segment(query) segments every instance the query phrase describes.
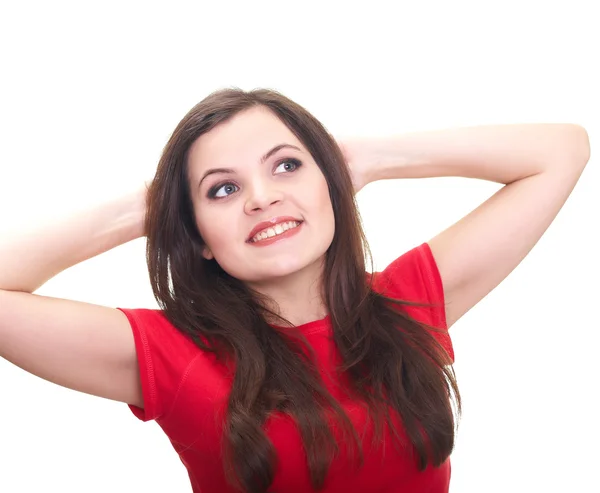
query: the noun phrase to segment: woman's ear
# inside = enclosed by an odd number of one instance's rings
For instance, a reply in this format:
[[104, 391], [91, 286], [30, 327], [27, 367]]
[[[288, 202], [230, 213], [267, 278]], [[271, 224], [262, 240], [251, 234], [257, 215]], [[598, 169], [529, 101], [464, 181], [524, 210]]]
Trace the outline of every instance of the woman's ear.
[[202, 255], [205, 259], [210, 260], [214, 259], [214, 256], [211, 251], [207, 246], [204, 246]]

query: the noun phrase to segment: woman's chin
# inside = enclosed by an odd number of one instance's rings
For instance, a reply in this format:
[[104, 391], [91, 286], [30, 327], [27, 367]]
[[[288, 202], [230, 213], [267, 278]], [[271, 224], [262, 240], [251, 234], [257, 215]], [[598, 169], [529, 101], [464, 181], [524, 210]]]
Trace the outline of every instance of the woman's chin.
[[269, 280], [273, 280], [280, 279], [295, 275], [303, 271], [306, 266], [304, 265], [300, 265], [296, 262], [291, 262], [288, 264], [284, 264], [272, 265], [267, 269], [259, 274], [256, 280], [259, 282], [268, 282]]
[[259, 271], [256, 269], [251, 276], [246, 279], [248, 282], [261, 283], [267, 283], [271, 281], [275, 281], [293, 277], [301, 274], [317, 267], [315, 262], [302, 261], [303, 259], [296, 258], [282, 259], [271, 262]]

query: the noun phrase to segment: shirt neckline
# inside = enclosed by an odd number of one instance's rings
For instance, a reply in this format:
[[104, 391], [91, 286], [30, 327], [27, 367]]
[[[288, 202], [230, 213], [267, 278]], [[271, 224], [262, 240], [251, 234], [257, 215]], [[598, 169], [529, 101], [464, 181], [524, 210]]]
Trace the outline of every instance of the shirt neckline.
[[[310, 334], [322, 331], [326, 329], [330, 326], [330, 316], [328, 313], [326, 316], [320, 319], [315, 320], [299, 325], [295, 326], [294, 328], [305, 334]], [[281, 330], [291, 329], [287, 327], [279, 326], [274, 324], [270, 324], [273, 328]]]

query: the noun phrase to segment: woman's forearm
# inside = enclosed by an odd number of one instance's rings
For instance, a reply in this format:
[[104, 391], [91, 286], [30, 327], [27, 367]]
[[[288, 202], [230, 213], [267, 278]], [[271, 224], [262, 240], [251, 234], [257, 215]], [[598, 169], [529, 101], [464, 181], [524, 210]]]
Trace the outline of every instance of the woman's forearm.
[[142, 236], [144, 232], [145, 204], [145, 189], [75, 214], [71, 217], [26, 233], [0, 240], [0, 289], [32, 293], [54, 276], [72, 266]]
[[587, 162], [589, 155], [589, 143], [586, 130], [579, 126], [571, 124], [516, 124], [512, 125], [493, 125], [409, 133], [394, 137], [353, 141], [344, 146], [351, 156], [361, 162], [369, 163], [363, 172], [366, 182], [395, 178], [419, 178], [453, 176], [481, 179], [506, 184], [543, 172], [555, 166], [561, 166], [576, 162]]

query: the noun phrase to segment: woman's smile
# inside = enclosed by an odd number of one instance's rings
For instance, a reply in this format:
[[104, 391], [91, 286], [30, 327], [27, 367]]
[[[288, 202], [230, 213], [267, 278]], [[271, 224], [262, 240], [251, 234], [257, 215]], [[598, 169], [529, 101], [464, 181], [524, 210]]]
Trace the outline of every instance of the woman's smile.
[[267, 246], [279, 241], [287, 239], [299, 233], [304, 221], [292, 221], [280, 223], [261, 231], [250, 240], [248, 242], [250, 245], [260, 247]]

